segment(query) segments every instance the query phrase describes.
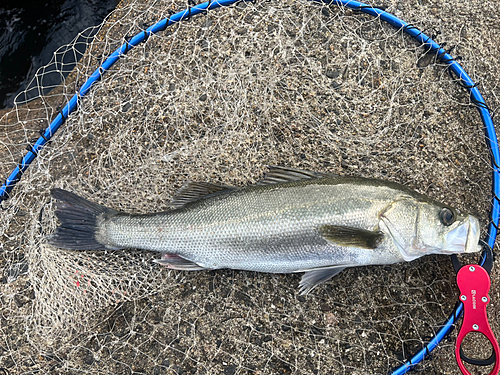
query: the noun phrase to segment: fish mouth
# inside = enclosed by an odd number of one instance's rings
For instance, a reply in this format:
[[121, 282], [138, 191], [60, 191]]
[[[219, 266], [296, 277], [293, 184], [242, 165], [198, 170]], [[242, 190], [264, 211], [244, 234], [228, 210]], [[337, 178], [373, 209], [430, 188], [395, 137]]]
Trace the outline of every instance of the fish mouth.
[[479, 221], [473, 216], [469, 215], [469, 217], [458, 227], [446, 234], [445, 238], [446, 242], [446, 248], [442, 250], [451, 253], [472, 253], [480, 250], [479, 241], [480, 232], [479, 229]]

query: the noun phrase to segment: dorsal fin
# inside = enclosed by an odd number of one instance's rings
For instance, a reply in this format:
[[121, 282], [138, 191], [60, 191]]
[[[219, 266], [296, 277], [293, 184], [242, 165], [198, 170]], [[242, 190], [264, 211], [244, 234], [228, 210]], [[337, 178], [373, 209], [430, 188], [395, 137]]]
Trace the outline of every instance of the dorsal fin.
[[169, 205], [170, 208], [176, 209], [182, 207], [188, 203], [194, 202], [212, 195], [217, 194], [223, 192], [228, 192], [236, 189], [233, 187], [203, 182], [188, 182], [177, 191]]
[[265, 173], [263, 180], [258, 181], [256, 185], [268, 185], [294, 181], [306, 180], [327, 177], [336, 177], [337, 175], [328, 173], [324, 173], [297, 169], [284, 167], [274, 166], [269, 166], [269, 171]]

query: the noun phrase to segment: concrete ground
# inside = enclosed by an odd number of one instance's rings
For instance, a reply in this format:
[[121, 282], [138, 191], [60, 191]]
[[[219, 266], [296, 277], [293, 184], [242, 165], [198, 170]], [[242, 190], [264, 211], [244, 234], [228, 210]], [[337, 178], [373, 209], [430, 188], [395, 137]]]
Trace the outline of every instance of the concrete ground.
[[[68, 252], [49, 247], [43, 237], [55, 227], [49, 195], [50, 187], [62, 187], [110, 207], [132, 213], [161, 211], [178, 188], [189, 179], [240, 186], [258, 181], [269, 164], [397, 181], [452, 206], [479, 216], [485, 235], [490, 201], [491, 171], [480, 119], [466, 92], [430, 54], [400, 32], [368, 16], [338, 7], [290, 1], [247, 3], [201, 15], [148, 40], [116, 64], [92, 90], [26, 174], [2, 212], [2, 268], [0, 331], [0, 367], [10, 374], [387, 374], [424, 345], [452, 311], [459, 295], [449, 257], [432, 255], [410, 263], [349, 269], [304, 297], [297, 293], [300, 275], [274, 275], [228, 270], [200, 272], [167, 271], [150, 261], [159, 255], [132, 251], [96, 252]], [[387, 10], [445, 43], [477, 84], [492, 112], [499, 108], [500, 32], [498, 11], [492, 1], [438, 1], [384, 2]], [[7, 176], [28, 144], [56, 113], [101, 61], [130, 36], [187, 5], [180, 2], [123, 1], [111, 15], [72, 76], [48, 96], [0, 113], [0, 171]], [[425, 374], [460, 374], [454, 358], [455, 330], [418, 369]], [[488, 314], [495, 335], [500, 336], [498, 269], [494, 266]], [[490, 350], [483, 338], [475, 336], [466, 343], [467, 354], [486, 357]], [[478, 261], [471, 256], [460, 258], [464, 262]], [[474, 372], [488, 373], [491, 367]]]

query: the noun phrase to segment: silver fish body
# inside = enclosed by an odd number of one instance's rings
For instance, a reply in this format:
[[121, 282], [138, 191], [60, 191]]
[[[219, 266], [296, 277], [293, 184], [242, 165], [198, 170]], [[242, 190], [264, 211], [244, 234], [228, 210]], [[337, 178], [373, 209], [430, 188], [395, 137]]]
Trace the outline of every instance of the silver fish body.
[[[93, 225], [94, 243], [86, 246], [91, 249], [105, 248], [110, 249], [134, 248], [161, 252], [163, 257], [157, 261], [172, 268], [189, 270], [226, 268], [275, 273], [307, 272], [301, 281], [301, 291], [307, 293], [317, 285], [333, 276], [346, 267], [387, 264], [412, 260], [430, 253], [455, 253], [478, 251], [479, 223], [473, 216], [460, 214], [456, 211], [402, 186], [391, 182], [333, 175], [274, 167], [260, 184], [237, 189], [202, 183], [189, 184], [174, 198], [173, 209], [160, 213], [141, 215], [128, 215], [85, 201], [89, 205], [96, 205]], [[64, 202], [57, 213], [62, 225], [49, 240], [54, 246], [78, 249], [84, 249], [85, 240], [78, 246], [68, 244], [63, 226], [73, 230], [76, 225], [68, 222], [66, 213], [77, 211], [79, 197], [73, 196], [74, 202], [64, 197], [67, 192], [60, 191], [54, 196]], [[452, 215], [453, 223], [443, 223], [443, 209]]]

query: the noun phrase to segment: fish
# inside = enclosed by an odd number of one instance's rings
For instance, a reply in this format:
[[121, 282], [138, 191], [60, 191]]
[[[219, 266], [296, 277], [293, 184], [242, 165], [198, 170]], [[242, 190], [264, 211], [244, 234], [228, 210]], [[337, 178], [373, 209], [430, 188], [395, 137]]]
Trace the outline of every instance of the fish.
[[55, 215], [61, 223], [47, 239], [49, 244], [58, 248], [73, 250], [105, 250], [140, 249], [161, 253], [160, 257], [154, 261], [175, 270], [199, 270], [230, 269], [274, 273], [304, 273], [299, 285], [299, 292], [306, 295], [317, 286], [350, 267], [408, 262], [429, 254], [451, 254], [479, 252], [480, 225], [477, 218], [434, 200], [395, 182], [274, 166], [270, 168], [261, 181], [245, 187], [235, 187], [202, 182], [188, 182], [174, 195], [166, 211], [146, 214], [128, 214], [94, 203], [75, 194], [58, 188], [52, 189], [51, 194], [56, 201]]

